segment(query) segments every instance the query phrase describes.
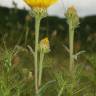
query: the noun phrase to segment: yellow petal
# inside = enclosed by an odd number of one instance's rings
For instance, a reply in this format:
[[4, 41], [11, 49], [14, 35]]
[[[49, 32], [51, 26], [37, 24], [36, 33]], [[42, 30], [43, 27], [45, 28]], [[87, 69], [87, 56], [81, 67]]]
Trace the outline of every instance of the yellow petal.
[[34, 7], [46, 8], [53, 4], [57, 2], [59, 0], [24, 0], [29, 6]]

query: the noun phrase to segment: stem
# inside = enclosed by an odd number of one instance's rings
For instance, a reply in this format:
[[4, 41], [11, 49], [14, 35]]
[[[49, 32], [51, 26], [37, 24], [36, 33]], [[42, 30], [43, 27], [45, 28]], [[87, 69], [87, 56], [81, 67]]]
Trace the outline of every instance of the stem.
[[69, 65], [70, 69], [69, 67], [70, 71], [71, 72], [73, 73], [74, 63], [74, 57], [73, 59], [74, 51], [74, 30], [72, 26], [72, 25], [69, 24], [69, 41], [70, 53], [70, 67]]
[[40, 59], [39, 72], [39, 86], [40, 86], [42, 81], [42, 77], [43, 65], [44, 56], [44, 52], [41, 51], [40, 54]]
[[25, 28], [26, 27], [25, 31], [26, 29], [25, 38], [25, 46], [27, 43], [28, 33], [29, 31], [28, 22], [27, 20], [25, 26], [26, 24]]
[[29, 46], [27, 46], [31, 53], [32, 53], [32, 54], [34, 58], [34, 51], [32, 47], [28, 45]]
[[39, 30], [41, 17], [37, 15], [35, 18], [36, 22], [35, 20], [35, 32], [36, 30], [35, 35], [35, 50], [34, 57], [35, 71], [35, 90], [37, 96], [38, 94], [38, 89], [39, 91], [38, 86], [38, 48], [39, 34]]

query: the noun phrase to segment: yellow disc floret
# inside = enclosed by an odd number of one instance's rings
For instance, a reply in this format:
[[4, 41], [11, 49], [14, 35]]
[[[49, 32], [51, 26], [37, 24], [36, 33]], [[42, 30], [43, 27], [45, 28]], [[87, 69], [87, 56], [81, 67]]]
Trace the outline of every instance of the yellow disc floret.
[[45, 38], [40, 41], [45, 45], [47, 46], [49, 43], [48, 37]]

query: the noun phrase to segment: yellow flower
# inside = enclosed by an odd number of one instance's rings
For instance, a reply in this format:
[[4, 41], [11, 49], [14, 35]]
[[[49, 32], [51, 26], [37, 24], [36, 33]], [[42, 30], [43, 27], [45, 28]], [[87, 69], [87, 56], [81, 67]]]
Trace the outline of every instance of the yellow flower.
[[57, 2], [59, 0], [24, 0], [29, 6], [33, 8], [34, 7], [43, 8], [47, 8], [51, 5]]
[[45, 37], [45, 38], [41, 40], [41, 43], [45, 45], [46, 47], [49, 43], [48, 37]]
[[45, 38], [41, 40], [39, 45], [40, 51], [44, 51], [42, 52], [47, 53], [50, 51], [50, 46], [49, 42], [48, 37], [45, 37]]

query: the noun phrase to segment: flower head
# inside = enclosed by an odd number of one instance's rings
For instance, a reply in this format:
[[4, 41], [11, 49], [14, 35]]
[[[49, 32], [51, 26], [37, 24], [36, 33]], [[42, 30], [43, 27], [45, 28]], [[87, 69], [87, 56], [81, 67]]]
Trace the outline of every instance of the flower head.
[[66, 15], [65, 13], [67, 20], [68, 24], [71, 24], [75, 29], [79, 24], [79, 17], [77, 13], [77, 11], [74, 6], [70, 6], [67, 10]]
[[43, 8], [47, 8], [51, 5], [58, 1], [59, 0], [23, 0], [31, 7], [36, 7]]
[[46, 37], [40, 41], [39, 47], [40, 51], [44, 51], [42, 52], [47, 53], [50, 51], [50, 47], [48, 37]]

